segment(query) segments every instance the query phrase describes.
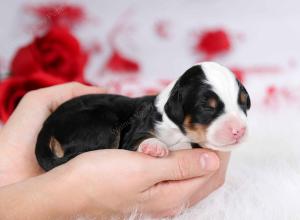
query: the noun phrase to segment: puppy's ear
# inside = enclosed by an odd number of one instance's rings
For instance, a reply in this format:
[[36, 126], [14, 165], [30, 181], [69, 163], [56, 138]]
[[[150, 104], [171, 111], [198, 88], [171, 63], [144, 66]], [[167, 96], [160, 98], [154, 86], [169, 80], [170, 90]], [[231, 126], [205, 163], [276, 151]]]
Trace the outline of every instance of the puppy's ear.
[[240, 89], [240, 93], [241, 92], [245, 94], [246, 103], [246, 107], [248, 111], [249, 110], [251, 106], [251, 102], [250, 97], [247, 91], [241, 82], [237, 79], [238, 84]]
[[[165, 105], [164, 109], [169, 118], [178, 126], [183, 130], [183, 125], [185, 114], [184, 110], [188, 109], [187, 104], [188, 102], [192, 102], [188, 94], [191, 94], [197, 92], [192, 89], [198, 88], [202, 86], [205, 79], [205, 75], [200, 65], [195, 65], [186, 71], [178, 80], [171, 91], [168, 100]], [[184, 109], [184, 105], [185, 107], [187, 109]]]
[[250, 97], [246, 89], [245, 90], [245, 91], [247, 95], [247, 103], [246, 101], [247, 105], [247, 110], [249, 110], [251, 106], [251, 102]]
[[165, 105], [164, 109], [168, 117], [177, 125], [179, 125], [179, 128], [183, 123], [184, 118], [183, 103], [182, 93], [180, 89], [181, 88], [176, 87], [176, 84], [175, 86], [171, 92], [168, 100]]

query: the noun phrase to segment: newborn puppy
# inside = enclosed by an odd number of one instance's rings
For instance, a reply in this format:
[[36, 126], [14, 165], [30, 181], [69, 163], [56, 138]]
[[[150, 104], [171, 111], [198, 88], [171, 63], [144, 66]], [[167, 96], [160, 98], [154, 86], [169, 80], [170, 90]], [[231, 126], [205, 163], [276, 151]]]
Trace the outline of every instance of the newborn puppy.
[[246, 120], [247, 111], [250, 107], [250, 99], [246, 90], [230, 70], [216, 63], [210, 62], [204, 62], [193, 66], [189, 69], [177, 80], [172, 83], [157, 96], [148, 96], [136, 98], [132, 98], [116, 95], [105, 94], [93, 95], [87, 95], [75, 98], [62, 104], [45, 122], [38, 136], [36, 148], [36, 154], [38, 162], [45, 170], [49, 170], [65, 162], [86, 151], [111, 148], [138, 151], [156, 157], [162, 157], [167, 156], [169, 150], [203, 147], [221, 151], [231, 150], [234, 146], [242, 141], [247, 131]]

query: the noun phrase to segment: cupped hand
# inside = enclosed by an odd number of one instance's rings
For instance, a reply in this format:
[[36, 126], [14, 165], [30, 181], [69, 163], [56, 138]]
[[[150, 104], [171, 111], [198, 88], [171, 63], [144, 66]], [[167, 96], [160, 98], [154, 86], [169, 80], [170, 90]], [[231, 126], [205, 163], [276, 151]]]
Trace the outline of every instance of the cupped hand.
[[[27, 185], [22, 188], [27, 196], [31, 188], [35, 193], [39, 193], [36, 186], [41, 187], [48, 184], [54, 184], [52, 190], [52, 196], [48, 198], [41, 196], [41, 200], [54, 198], [53, 205], [62, 204], [59, 210], [72, 210], [63, 208], [68, 205], [71, 197], [80, 203], [80, 207], [74, 205], [73, 214], [81, 210], [81, 214], [96, 216], [101, 219], [105, 216], [122, 216], [127, 215], [134, 209], [147, 214], [158, 217], [175, 215], [183, 208], [193, 205], [204, 198], [223, 184], [229, 158], [229, 153], [218, 153], [203, 149], [184, 150], [173, 152], [166, 158], [153, 158], [141, 153], [122, 150], [102, 150], [84, 153], [76, 157], [67, 163], [44, 174], [39, 166], [35, 157], [35, 149], [36, 139], [44, 121], [60, 104], [74, 97], [87, 94], [104, 92], [100, 88], [84, 86], [77, 83], [71, 83], [38, 90], [28, 93], [21, 101], [15, 111], [0, 132], [0, 186], [16, 183]], [[55, 178], [62, 175], [64, 180], [56, 186]], [[8, 189], [11, 196], [18, 184], [14, 184]], [[54, 207], [54, 213], [60, 213]], [[24, 207], [27, 204], [24, 196]], [[42, 200], [36, 202], [42, 205]], [[36, 210], [32, 215], [37, 215]]]
[[109, 149], [111, 150], [103, 150], [81, 154], [68, 163], [68, 167], [74, 175], [73, 177], [78, 180], [77, 185], [73, 187], [79, 192], [85, 205], [85, 213], [89, 213], [93, 217], [97, 217], [101, 219], [110, 219], [111, 215], [118, 216], [125, 216], [135, 211], [139, 213], [147, 214], [153, 217], [163, 217], [176, 215], [186, 208], [191, 206], [200, 201], [223, 184], [229, 157], [229, 153], [217, 153], [204, 149], [197, 149], [174, 151], [167, 157], [161, 158], [156, 158], [140, 153], [121, 150]]
[[5, 125], [0, 131], [0, 157], [0, 186], [16, 182], [34, 176], [41, 174], [43, 172], [37, 162], [35, 155], [35, 147], [37, 136], [41, 128], [43, 123], [47, 118], [59, 105], [68, 100], [77, 96], [95, 93], [102, 93], [105, 91], [98, 87], [85, 86], [79, 83], [73, 82], [65, 84], [37, 90], [27, 93], [20, 102], [15, 110]]

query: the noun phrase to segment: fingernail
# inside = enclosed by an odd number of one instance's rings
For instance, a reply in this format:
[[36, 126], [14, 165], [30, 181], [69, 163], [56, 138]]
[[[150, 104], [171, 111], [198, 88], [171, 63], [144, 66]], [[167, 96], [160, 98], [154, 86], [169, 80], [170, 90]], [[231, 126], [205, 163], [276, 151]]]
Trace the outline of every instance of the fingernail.
[[201, 154], [200, 158], [200, 162], [202, 169], [206, 170], [211, 171], [218, 169], [219, 165], [218, 160], [217, 162], [216, 157], [206, 153], [202, 154]]

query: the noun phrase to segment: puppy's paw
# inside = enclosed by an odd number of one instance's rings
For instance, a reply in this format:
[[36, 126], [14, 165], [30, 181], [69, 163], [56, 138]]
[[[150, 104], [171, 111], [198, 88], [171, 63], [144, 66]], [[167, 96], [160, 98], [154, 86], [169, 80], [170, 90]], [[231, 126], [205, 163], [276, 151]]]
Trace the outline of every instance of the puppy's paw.
[[150, 138], [145, 140], [139, 145], [138, 150], [138, 152], [141, 152], [148, 155], [155, 157], [164, 157], [168, 155], [169, 153], [169, 151], [166, 145], [162, 142], [156, 138]]

